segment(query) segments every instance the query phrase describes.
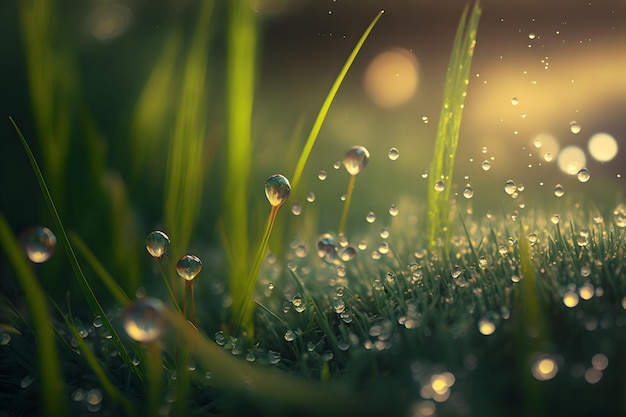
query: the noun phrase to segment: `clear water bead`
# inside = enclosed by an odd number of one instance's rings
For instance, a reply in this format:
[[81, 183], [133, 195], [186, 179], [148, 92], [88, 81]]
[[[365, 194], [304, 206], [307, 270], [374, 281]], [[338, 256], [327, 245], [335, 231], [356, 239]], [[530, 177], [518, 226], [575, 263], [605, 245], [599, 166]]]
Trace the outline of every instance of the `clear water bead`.
[[483, 171], [488, 171], [491, 167], [491, 163], [487, 160], [485, 160], [481, 163], [481, 167]]
[[344, 166], [350, 175], [357, 175], [367, 166], [370, 156], [369, 152], [365, 147], [361, 146], [355, 146], [348, 150], [345, 155], [343, 161]]
[[160, 231], [154, 231], [149, 233], [146, 239], [146, 248], [149, 254], [154, 258], [158, 259], [162, 257], [167, 251], [170, 245], [170, 239], [164, 232]]
[[336, 259], [337, 255], [337, 251], [334, 240], [333, 236], [328, 233], [324, 233], [318, 240], [317, 246], [318, 252], [318, 256], [328, 263], [333, 263]]
[[437, 181], [434, 186], [435, 191], [440, 192], [444, 191], [445, 190], [445, 186], [444, 182], [440, 180], [441, 181]]
[[575, 121], [571, 121], [573, 122], [570, 122], [570, 132], [574, 134], [579, 134], [582, 129], [580, 125]]
[[166, 327], [166, 321], [162, 314], [163, 306], [161, 301], [154, 298], [147, 297], [141, 299], [135, 300], [126, 307], [122, 315], [122, 324], [127, 334], [136, 341], [147, 343], [151, 342], [159, 338], [163, 333]]
[[287, 178], [280, 174], [275, 174], [268, 178], [265, 183], [265, 193], [268, 200], [273, 207], [279, 207], [286, 201], [289, 196], [291, 189], [290, 183]]
[[201, 272], [202, 268], [202, 263], [200, 259], [196, 256], [192, 255], [185, 255], [177, 262], [176, 267], [176, 271], [179, 276], [187, 281], [191, 281]]
[[585, 168], [583, 168], [578, 171], [577, 176], [578, 181], [582, 183], [588, 182], [590, 178], [590, 174], [589, 171]]
[[376, 216], [374, 212], [371, 211], [367, 213], [366, 217], [366, 221], [369, 223], [374, 223], [376, 220]]
[[399, 151], [397, 148], [393, 147], [389, 150], [388, 155], [389, 159], [393, 161], [397, 160], [399, 157]]
[[473, 197], [474, 193], [473, 189], [469, 186], [466, 186], [463, 191], [463, 195], [466, 199], [470, 199]]
[[555, 196], [560, 198], [561, 197], [564, 195], [565, 191], [562, 185], [561, 184], [557, 184], [554, 189], [554, 194]]
[[399, 211], [397, 205], [394, 204], [390, 206], [389, 210], [389, 214], [394, 217], [398, 215]]
[[320, 181], [325, 181], [327, 177], [327, 174], [325, 170], [320, 170], [317, 176]]
[[36, 263], [42, 263], [47, 261], [53, 254], [57, 243], [56, 237], [51, 230], [45, 227], [38, 226], [29, 228], [20, 234], [19, 241], [30, 261]]
[[511, 99], [511, 104], [515, 106], [518, 104], [519, 104], [519, 102], [518, 98], [514, 97], [512, 98]]
[[513, 180], [507, 180], [504, 187], [505, 192], [509, 195], [513, 195], [517, 190], [517, 186]]

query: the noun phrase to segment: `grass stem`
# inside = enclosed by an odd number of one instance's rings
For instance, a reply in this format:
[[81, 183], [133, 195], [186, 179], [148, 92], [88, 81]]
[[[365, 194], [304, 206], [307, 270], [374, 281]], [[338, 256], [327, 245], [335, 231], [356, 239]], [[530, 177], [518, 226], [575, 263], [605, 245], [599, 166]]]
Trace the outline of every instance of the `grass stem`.
[[353, 191], [355, 187], [356, 175], [351, 175], [350, 178], [346, 195], [346, 200], [345, 200], [340, 222], [339, 225], [338, 232], [339, 236], [344, 234], [347, 217], [352, 197]]

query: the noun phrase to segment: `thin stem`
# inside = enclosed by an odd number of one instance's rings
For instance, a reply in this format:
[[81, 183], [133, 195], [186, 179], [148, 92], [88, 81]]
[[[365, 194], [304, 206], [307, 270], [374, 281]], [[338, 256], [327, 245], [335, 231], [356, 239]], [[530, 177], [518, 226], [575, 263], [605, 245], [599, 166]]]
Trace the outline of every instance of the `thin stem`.
[[185, 286], [183, 302], [183, 315], [187, 320], [187, 304], [188, 292], [190, 281], [186, 281], [185, 279]]
[[162, 384], [162, 364], [160, 354], [160, 342], [158, 339], [147, 344], [147, 353], [148, 359], [147, 368], [148, 398], [148, 414], [150, 417], [159, 415], [158, 411], [161, 397], [160, 393]]
[[194, 288], [193, 281], [191, 281], [190, 283], [189, 281], [190, 294], [192, 310], [192, 322], [194, 326], [198, 327], [197, 323], [196, 304], [195, 306]]
[[344, 231], [350, 204], [354, 188], [355, 187], [356, 175], [351, 175], [350, 181], [349, 181], [347, 193], [341, 218], [339, 226], [338, 233], [340, 236], [344, 234]]

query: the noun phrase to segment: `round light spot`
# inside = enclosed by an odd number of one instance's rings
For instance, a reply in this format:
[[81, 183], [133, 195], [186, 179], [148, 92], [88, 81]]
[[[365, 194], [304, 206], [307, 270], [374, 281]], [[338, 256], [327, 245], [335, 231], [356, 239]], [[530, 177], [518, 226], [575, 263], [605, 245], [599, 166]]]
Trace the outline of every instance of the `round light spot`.
[[576, 175], [586, 164], [586, 157], [583, 151], [579, 147], [575, 146], [567, 146], [560, 151], [558, 157], [558, 163], [559, 169], [565, 173], [572, 175]]
[[[538, 154], [540, 158], [545, 160], [550, 163], [551, 160], [551, 156], [559, 154], [560, 146], [556, 138], [552, 135], [548, 133], [540, 133], [530, 140], [530, 145], [535, 148], [539, 149]], [[545, 155], [549, 155], [548, 159]]]
[[364, 85], [366, 93], [373, 102], [379, 106], [385, 108], [389, 108], [396, 107], [408, 101], [414, 94], [418, 85], [418, 63], [416, 57], [408, 50], [401, 48], [395, 48], [379, 54], [371, 61], [366, 70], [364, 78]]
[[591, 156], [598, 161], [605, 162], [612, 160], [617, 154], [618, 150], [618, 146], [617, 142], [613, 136], [607, 133], [597, 133], [590, 138], [588, 144], [588, 149]]

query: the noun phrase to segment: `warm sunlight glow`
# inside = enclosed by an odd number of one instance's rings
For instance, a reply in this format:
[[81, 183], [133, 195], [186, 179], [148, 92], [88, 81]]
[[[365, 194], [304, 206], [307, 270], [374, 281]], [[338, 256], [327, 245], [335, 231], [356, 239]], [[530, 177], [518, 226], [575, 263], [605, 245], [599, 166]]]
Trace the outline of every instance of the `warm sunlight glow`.
[[591, 156], [599, 162], [606, 162], [612, 160], [617, 155], [618, 149], [618, 143], [612, 135], [605, 133], [597, 133], [590, 138], [588, 144], [588, 149]]
[[579, 147], [575, 146], [569, 146], [562, 149], [558, 156], [558, 165], [560, 170], [565, 173], [572, 175], [576, 175], [581, 168], [585, 167], [586, 163], [586, 157], [583, 151]]
[[418, 63], [416, 58], [410, 51], [400, 48], [395, 48], [379, 54], [371, 61], [366, 70], [364, 78], [364, 84], [365, 90], [370, 99], [376, 104], [381, 107], [388, 108], [396, 107], [408, 101], [414, 94], [418, 85]]

